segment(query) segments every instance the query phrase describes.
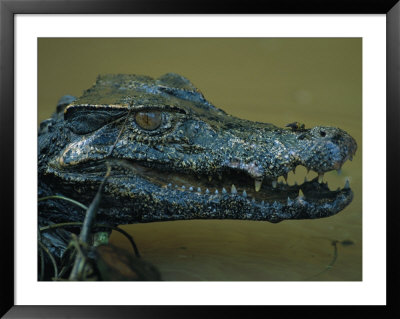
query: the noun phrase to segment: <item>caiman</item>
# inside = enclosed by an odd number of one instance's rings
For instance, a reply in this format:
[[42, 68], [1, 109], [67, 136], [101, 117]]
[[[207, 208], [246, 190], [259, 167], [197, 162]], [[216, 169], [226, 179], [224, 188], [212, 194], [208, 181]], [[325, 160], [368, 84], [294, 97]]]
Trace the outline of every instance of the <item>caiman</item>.
[[[38, 138], [38, 163], [39, 197], [60, 194], [89, 205], [93, 199], [106, 172], [106, 162], [111, 168], [111, 174], [105, 185], [97, 217], [98, 222], [113, 225], [174, 220], [199, 219], [233, 219], [267, 221], [274, 223], [290, 219], [313, 219], [331, 216], [343, 210], [352, 200], [353, 194], [347, 181], [342, 189], [331, 190], [322, 179], [324, 173], [333, 170], [340, 170], [343, 164], [355, 154], [357, 146], [356, 141], [342, 129], [325, 126], [309, 128], [294, 122], [283, 128], [271, 124], [239, 119], [212, 105], [188, 79], [173, 73], [168, 73], [156, 79], [146, 76], [120, 74], [99, 76], [93, 86], [84, 92], [80, 98], [66, 96], [61, 99], [53, 116], [41, 123]], [[85, 211], [66, 201], [54, 199], [39, 202], [39, 221], [40, 225], [70, 221], [83, 221]], [[295, 186], [277, 181], [280, 176], [285, 177], [299, 165], [319, 173], [315, 179]]]

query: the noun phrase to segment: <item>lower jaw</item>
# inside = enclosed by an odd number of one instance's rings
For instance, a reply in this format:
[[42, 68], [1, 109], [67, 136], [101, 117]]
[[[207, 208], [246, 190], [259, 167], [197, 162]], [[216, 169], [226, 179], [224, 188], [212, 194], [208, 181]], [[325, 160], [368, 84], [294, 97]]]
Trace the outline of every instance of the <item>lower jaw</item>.
[[[143, 222], [149, 221], [204, 218], [265, 220], [276, 222], [286, 219], [320, 218], [334, 215], [348, 205], [352, 199], [352, 193], [349, 188], [331, 192], [325, 184], [318, 183], [318, 178], [300, 185], [289, 186], [281, 183], [276, 188], [268, 187], [264, 184], [260, 191], [256, 192], [251, 186], [238, 186], [243, 184], [239, 183], [233, 188], [220, 181], [207, 181], [191, 178], [189, 183], [180, 176], [176, 177], [172, 174], [164, 174], [161, 179], [149, 168], [136, 165], [133, 173], [131, 166], [127, 175], [115, 169], [105, 186], [104, 203], [109, 207], [113, 205], [115, 209], [131, 209], [135, 216], [147, 216], [138, 219]], [[81, 185], [78, 187], [70, 187], [79, 193], [90, 202], [91, 196], [95, 194], [96, 187], [103, 178], [104, 174], [98, 171], [92, 173], [91, 178], [87, 177], [84, 182], [82, 178], [82, 173], [69, 173], [71, 178]], [[182, 181], [181, 185], [168, 183], [168, 181]], [[124, 223], [136, 222], [127, 218]], [[124, 179], [125, 183], [120, 182]], [[74, 184], [73, 180], [70, 185]]]
[[[160, 186], [148, 183], [144, 180], [138, 181], [136, 179], [134, 186], [129, 187], [118, 185], [117, 179], [111, 178], [109, 183], [105, 188], [106, 194], [114, 194], [117, 189], [120, 195], [115, 205], [121, 205], [135, 214], [141, 216], [139, 222], [149, 222], [161, 220], [206, 219], [232, 219], [255, 220], [264, 220], [272, 222], [277, 222], [288, 219], [313, 219], [331, 216], [337, 213], [347, 206], [352, 200], [353, 194], [349, 188], [327, 193], [323, 196], [318, 193], [314, 193], [314, 187], [322, 187], [315, 181], [309, 182], [302, 187], [306, 190], [303, 195], [288, 196], [276, 189], [274, 197], [259, 200], [246, 193], [240, 192], [221, 192], [215, 193], [198, 192], [197, 190], [171, 186]], [[262, 192], [259, 196], [266, 196], [266, 192]], [[292, 189], [294, 195], [296, 191]]]
[[[118, 204], [127, 203], [121, 207], [114, 207], [126, 211], [128, 217], [119, 221], [119, 223], [144, 222], [149, 222], [167, 220], [212, 219], [230, 219], [253, 220], [261, 220], [275, 222], [292, 219], [311, 219], [327, 217], [334, 215], [346, 207], [352, 201], [352, 193], [350, 189], [340, 191], [335, 198], [329, 199], [312, 200], [305, 197], [290, 198], [285, 201], [265, 201], [257, 202], [249, 197], [238, 193], [234, 194], [218, 194], [202, 195], [195, 192], [189, 192], [178, 190], [159, 189], [158, 191], [153, 189], [148, 189], [131, 194], [131, 198], [119, 199]], [[139, 220], [129, 220], [132, 212], [136, 216], [140, 216]]]
[[[310, 192], [305, 192], [304, 196], [291, 197], [283, 199], [284, 195], [279, 195], [279, 199], [257, 200], [248, 195], [244, 196], [242, 192], [209, 194], [175, 188], [163, 187], [153, 184], [149, 184], [146, 180], [138, 178], [132, 179], [130, 183], [120, 184], [119, 177], [111, 176], [105, 186], [103, 195], [100, 202], [98, 218], [98, 222], [117, 225], [141, 222], [149, 222], [175, 220], [204, 219], [235, 219], [277, 222], [290, 219], [313, 219], [331, 216], [341, 211], [351, 202], [353, 196], [351, 189], [342, 189], [329, 198], [325, 197], [311, 197]], [[97, 179], [78, 183], [66, 184], [59, 183], [57, 192], [82, 202], [88, 206], [97, 192], [98, 185], [102, 178], [99, 175]], [[68, 219], [68, 215], [63, 211], [61, 217]], [[309, 182], [311, 188], [316, 182]], [[73, 196], [69, 194], [75, 192]]]

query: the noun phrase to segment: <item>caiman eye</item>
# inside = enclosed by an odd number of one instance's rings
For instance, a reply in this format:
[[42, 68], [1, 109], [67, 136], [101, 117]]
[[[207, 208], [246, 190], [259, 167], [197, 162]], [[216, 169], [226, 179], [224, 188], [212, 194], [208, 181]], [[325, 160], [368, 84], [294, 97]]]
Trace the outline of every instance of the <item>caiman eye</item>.
[[140, 127], [145, 130], [154, 130], [160, 127], [160, 126], [162, 122], [162, 116], [161, 112], [155, 111], [153, 112], [140, 112], [136, 113], [135, 118], [135, 120], [139, 127]]
[[321, 137], [325, 137], [326, 136], [326, 132], [324, 131], [320, 131], [320, 135]]

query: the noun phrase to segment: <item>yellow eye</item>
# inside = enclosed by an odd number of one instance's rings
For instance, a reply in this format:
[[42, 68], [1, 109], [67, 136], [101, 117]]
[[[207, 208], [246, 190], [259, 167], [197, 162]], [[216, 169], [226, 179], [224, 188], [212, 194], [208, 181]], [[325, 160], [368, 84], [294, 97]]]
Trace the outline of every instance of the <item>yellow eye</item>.
[[136, 123], [143, 129], [148, 130], [154, 130], [158, 128], [161, 124], [162, 120], [162, 115], [160, 112], [154, 111], [156, 112], [140, 112], [136, 113], [135, 118]]

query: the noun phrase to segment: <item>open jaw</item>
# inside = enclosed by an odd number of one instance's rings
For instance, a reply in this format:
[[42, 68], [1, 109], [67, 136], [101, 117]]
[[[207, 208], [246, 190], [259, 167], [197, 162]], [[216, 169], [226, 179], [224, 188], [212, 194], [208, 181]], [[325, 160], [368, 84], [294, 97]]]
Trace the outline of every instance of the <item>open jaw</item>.
[[[159, 220], [198, 219], [235, 219], [264, 220], [272, 222], [278, 222], [288, 219], [312, 219], [326, 217], [336, 214], [348, 205], [352, 201], [353, 195], [347, 180], [343, 187], [336, 190], [330, 190], [327, 183], [322, 182], [321, 176], [317, 177], [310, 181], [305, 180], [302, 184], [289, 185], [284, 182], [276, 182], [267, 178], [261, 183], [242, 171], [231, 168], [227, 168], [214, 175], [198, 175], [191, 173], [169, 171], [169, 172], [134, 161], [115, 159], [106, 159], [112, 168], [105, 190], [115, 197], [116, 193], [123, 203], [124, 209], [130, 208], [138, 220], [131, 221], [149, 222]], [[91, 172], [93, 179], [98, 180], [105, 171], [105, 161], [97, 161], [79, 165], [79, 171]], [[143, 206], [144, 202], [152, 204]]]

